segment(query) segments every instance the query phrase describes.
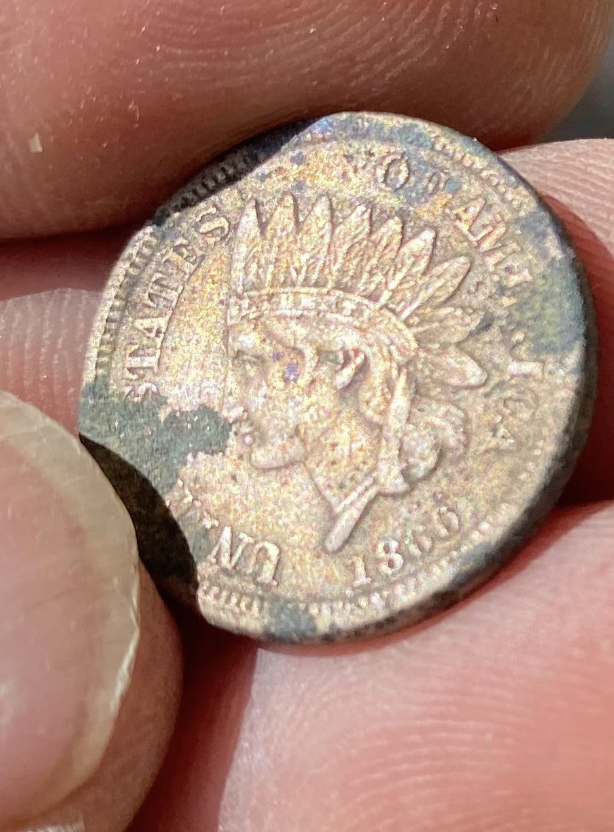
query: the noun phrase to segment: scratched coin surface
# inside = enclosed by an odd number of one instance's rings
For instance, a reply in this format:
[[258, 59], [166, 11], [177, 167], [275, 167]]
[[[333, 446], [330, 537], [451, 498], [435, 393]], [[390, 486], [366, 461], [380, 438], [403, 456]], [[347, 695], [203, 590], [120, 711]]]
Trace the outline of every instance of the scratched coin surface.
[[364, 113], [336, 115], [258, 137], [214, 162], [177, 194], [131, 241], [112, 273], [92, 335], [81, 400], [80, 433], [132, 513], [144, 562], [161, 586], [192, 603], [213, 624], [261, 638], [294, 641], [343, 639], [413, 623], [449, 605], [495, 572], [536, 528], [559, 495], [587, 433], [595, 387], [595, 339], [590, 302], [577, 259], [559, 224], [529, 186], [482, 145], [446, 129], [413, 119]]

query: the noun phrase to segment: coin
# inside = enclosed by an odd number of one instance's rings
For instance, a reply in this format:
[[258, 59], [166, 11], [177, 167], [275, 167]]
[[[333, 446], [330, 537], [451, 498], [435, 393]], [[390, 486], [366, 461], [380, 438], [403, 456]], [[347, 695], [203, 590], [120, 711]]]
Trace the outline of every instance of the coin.
[[502, 161], [478, 143], [440, 126], [392, 115], [353, 112], [284, 128], [244, 144], [210, 165], [169, 201], [133, 238], [116, 265], [104, 295], [89, 347], [80, 410], [81, 436], [124, 500], [135, 522], [142, 558], [159, 585], [191, 603], [214, 625], [259, 638], [292, 642], [345, 639], [414, 623], [456, 601], [499, 569], [536, 529], [558, 497], [586, 438], [595, 391], [595, 335], [591, 304], [581, 267], [561, 226], [532, 189]]

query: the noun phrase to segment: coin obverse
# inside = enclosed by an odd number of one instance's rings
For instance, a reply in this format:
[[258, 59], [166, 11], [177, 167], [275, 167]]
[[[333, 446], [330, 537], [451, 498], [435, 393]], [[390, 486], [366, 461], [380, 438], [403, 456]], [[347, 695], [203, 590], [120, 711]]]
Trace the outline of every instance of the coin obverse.
[[561, 226], [535, 192], [501, 160], [476, 142], [435, 124], [389, 115], [352, 112], [274, 131], [224, 155], [191, 181], [134, 236], [115, 267], [105, 292], [89, 346], [80, 409], [80, 434], [126, 504], [135, 524], [142, 559], [160, 586], [191, 603], [212, 624], [259, 638], [292, 642], [343, 639], [409, 625], [449, 606], [498, 570], [539, 525], [560, 494], [587, 434], [595, 391], [595, 336], [591, 304], [580, 265]]

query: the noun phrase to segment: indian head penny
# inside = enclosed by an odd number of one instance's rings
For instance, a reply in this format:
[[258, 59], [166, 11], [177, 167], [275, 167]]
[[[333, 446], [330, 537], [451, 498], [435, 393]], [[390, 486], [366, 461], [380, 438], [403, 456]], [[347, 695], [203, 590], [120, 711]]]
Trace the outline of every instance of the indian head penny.
[[595, 387], [595, 343], [590, 302], [579, 265], [565, 233], [534, 191], [507, 166], [479, 144], [442, 127], [393, 115], [338, 114], [259, 137], [210, 164], [133, 237], [114, 269], [92, 333], [79, 412], [81, 435], [125, 502], [135, 522], [143, 560], [159, 584], [193, 605], [213, 624], [256, 637], [292, 641], [341, 639], [409, 624], [449, 605], [494, 573], [536, 529], [561, 492], [587, 433]]

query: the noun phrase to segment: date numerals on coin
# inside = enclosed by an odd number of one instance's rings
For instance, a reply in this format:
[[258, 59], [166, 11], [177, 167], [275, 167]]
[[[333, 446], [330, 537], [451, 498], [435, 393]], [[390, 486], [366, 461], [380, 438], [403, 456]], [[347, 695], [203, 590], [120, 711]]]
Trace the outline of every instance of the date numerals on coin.
[[406, 559], [400, 552], [400, 541], [390, 538], [379, 540], [374, 561], [374, 567], [368, 568], [366, 556], [355, 556], [348, 563], [353, 570], [353, 586], [358, 587], [370, 584], [374, 578], [389, 578], [399, 573], [404, 567]]
[[383, 538], [378, 542], [374, 556], [355, 556], [347, 562], [353, 573], [353, 587], [365, 586], [376, 580], [389, 579], [397, 576], [410, 561], [416, 562], [432, 552], [437, 543], [447, 542], [461, 531], [461, 521], [456, 511], [447, 507], [440, 507], [433, 512], [426, 524], [408, 532], [404, 543], [394, 538]]
[[281, 555], [279, 547], [270, 542], [256, 540], [243, 532], [235, 533], [230, 526], [224, 526], [211, 552], [205, 560], [207, 565], [216, 565], [229, 571], [242, 572], [250, 576], [257, 583], [270, 586], [276, 586], [278, 582], [276, 577], [280, 563]]

